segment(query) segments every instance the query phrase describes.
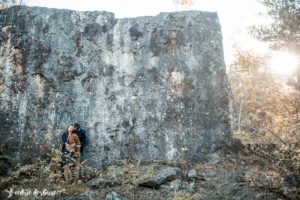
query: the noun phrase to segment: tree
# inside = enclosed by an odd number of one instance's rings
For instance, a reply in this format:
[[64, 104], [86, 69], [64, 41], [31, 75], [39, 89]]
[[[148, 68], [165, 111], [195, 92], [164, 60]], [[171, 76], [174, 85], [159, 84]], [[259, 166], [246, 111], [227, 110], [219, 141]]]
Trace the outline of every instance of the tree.
[[263, 56], [255, 54], [254, 52], [242, 50], [236, 47], [236, 53], [234, 62], [230, 66], [228, 73], [232, 93], [233, 103], [232, 102], [233, 111], [232, 116], [234, 128], [239, 133], [243, 132], [248, 133], [254, 138], [273, 140], [283, 143], [285, 138], [290, 138], [294, 136], [296, 129], [298, 135], [300, 117], [299, 113], [300, 101], [300, 92], [287, 85], [281, 78], [271, 72], [267, 65], [269, 57], [266, 55]]
[[178, 7], [182, 9], [189, 9], [193, 6], [194, 2], [194, 0], [173, 0], [174, 3], [176, 7]]
[[251, 175], [251, 179], [254, 185], [261, 183], [263, 188], [267, 191], [275, 191], [276, 194], [280, 194], [285, 199], [299, 199], [299, 194], [292, 189], [287, 189], [284, 184], [289, 184], [291, 178], [296, 185], [300, 184], [300, 159], [299, 155], [300, 143], [300, 117], [299, 113], [300, 103], [300, 92], [287, 85], [267, 67], [268, 56], [263, 56], [259, 55], [254, 52], [242, 50], [236, 47], [236, 52], [234, 61], [228, 70], [228, 75], [231, 86], [232, 96], [232, 127], [234, 131], [233, 136], [239, 139], [247, 146], [246, 151], [251, 152], [252, 158], [265, 162], [265, 166], [272, 170], [276, 176], [268, 176], [268, 182], [264, 183], [261, 178], [266, 172]]
[[[254, 27], [253, 32], [256, 37], [261, 40], [270, 42], [272, 48], [277, 49], [284, 49], [292, 51], [300, 57], [300, 0], [258, 0], [268, 8], [268, 14], [273, 20], [272, 24], [268, 26], [258, 26]], [[300, 91], [300, 63], [299, 65], [297, 75], [297, 83], [296, 88]]]
[[271, 42], [272, 47], [277, 49], [278, 48], [286, 48], [294, 51], [300, 54], [300, 0], [260, 0], [268, 9], [268, 15], [273, 18], [273, 23], [266, 27], [264, 26], [260, 26], [255, 28], [255, 35], [260, 39]]

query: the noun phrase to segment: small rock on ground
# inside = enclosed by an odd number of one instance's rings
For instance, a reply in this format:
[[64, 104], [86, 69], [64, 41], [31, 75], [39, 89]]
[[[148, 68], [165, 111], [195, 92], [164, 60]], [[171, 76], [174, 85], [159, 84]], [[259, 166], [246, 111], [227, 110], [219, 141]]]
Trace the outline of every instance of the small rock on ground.
[[177, 167], [167, 167], [169, 168], [162, 169], [156, 173], [153, 177], [147, 179], [140, 182], [139, 185], [140, 186], [155, 188], [157, 188], [161, 185], [167, 182], [169, 182], [179, 177], [181, 172], [181, 169]]

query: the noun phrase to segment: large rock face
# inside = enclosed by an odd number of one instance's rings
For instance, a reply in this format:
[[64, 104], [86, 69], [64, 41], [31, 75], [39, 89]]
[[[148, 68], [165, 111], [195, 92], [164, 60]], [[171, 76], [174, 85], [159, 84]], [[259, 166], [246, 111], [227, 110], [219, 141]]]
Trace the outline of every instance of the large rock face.
[[5, 154], [22, 161], [26, 156], [35, 157], [42, 156], [54, 148], [60, 148], [60, 135], [70, 123], [79, 122], [87, 131], [91, 144], [85, 149], [85, 157], [95, 166], [100, 167], [122, 159], [140, 159], [144, 160], [157, 159], [182, 159], [192, 161], [202, 160], [207, 154], [217, 150], [230, 141], [230, 131], [228, 115], [228, 86], [223, 55], [221, 29], [216, 13], [194, 11], [173, 13], [163, 13], [154, 17], [143, 17], [123, 19], [115, 19], [113, 13], [103, 12], [81, 12], [42, 8], [32, 8], [19, 6], [0, 11], [0, 124], [0, 142]]

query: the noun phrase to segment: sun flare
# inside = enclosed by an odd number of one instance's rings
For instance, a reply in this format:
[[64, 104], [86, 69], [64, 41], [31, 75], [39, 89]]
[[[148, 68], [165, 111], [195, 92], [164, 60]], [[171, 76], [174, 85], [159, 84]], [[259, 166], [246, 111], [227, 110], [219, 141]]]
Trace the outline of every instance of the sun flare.
[[275, 73], [281, 75], [292, 75], [295, 71], [297, 67], [298, 63], [298, 60], [296, 56], [292, 54], [285, 52], [278, 52], [274, 53], [269, 63], [269, 68]]

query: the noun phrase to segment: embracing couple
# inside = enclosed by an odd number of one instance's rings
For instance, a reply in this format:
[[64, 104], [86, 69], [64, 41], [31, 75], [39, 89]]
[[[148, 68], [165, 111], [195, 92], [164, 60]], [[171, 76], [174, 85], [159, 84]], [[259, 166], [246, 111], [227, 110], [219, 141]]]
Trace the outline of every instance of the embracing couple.
[[68, 126], [67, 129], [62, 135], [63, 146], [62, 147], [62, 157], [63, 165], [64, 177], [66, 181], [69, 181], [73, 179], [72, 175], [72, 171], [69, 166], [75, 166], [75, 171], [78, 179], [80, 168], [80, 157], [82, 156], [84, 147], [87, 143], [87, 139], [86, 134], [84, 129], [80, 127], [80, 124], [76, 123]]

